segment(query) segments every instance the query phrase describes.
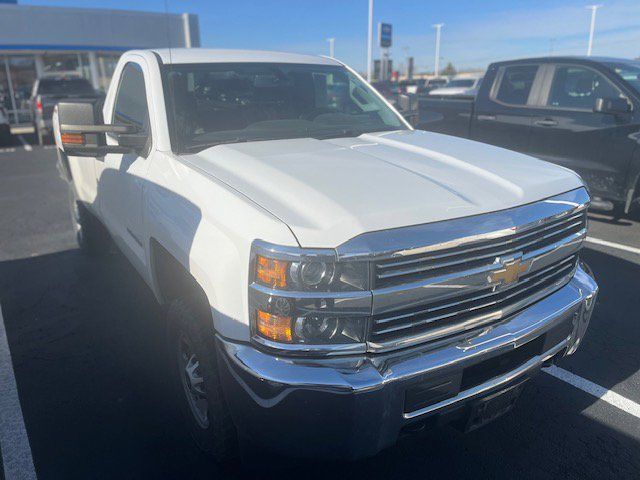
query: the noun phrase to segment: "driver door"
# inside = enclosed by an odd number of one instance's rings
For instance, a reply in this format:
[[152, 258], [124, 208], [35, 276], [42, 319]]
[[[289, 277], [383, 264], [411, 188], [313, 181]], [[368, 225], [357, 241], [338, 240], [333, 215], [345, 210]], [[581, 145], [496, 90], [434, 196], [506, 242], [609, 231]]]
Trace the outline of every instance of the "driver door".
[[[141, 58], [140, 63], [131, 61], [124, 65], [115, 97], [112, 103], [105, 107], [105, 122], [119, 125], [133, 125], [139, 132], [148, 134], [146, 146], [138, 151], [123, 154], [119, 153], [106, 154], [98, 181], [98, 188], [102, 217], [114, 239], [136, 267], [140, 269], [146, 265], [145, 248], [143, 238], [142, 198], [145, 187], [145, 176], [149, 162], [148, 157], [151, 150], [152, 138], [149, 104], [145, 84], [145, 64]], [[118, 143], [114, 137], [107, 135], [107, 143], [113, 145]]]
[[540, 102], [533, 114], [529, 153], [545, 160], [565, 166], [579, 173], [590, 188], [592, 194], [610, 199], [622, 199], [626, 183], [626, 175], [633, 152], [637, 145], [631, 134], [637, 131], [630, 114], [614, 115], [593, 111], [597, 98], [624, 98], [623, 92], [602, 73], [589, 66], [563, 63], [551, 66]]

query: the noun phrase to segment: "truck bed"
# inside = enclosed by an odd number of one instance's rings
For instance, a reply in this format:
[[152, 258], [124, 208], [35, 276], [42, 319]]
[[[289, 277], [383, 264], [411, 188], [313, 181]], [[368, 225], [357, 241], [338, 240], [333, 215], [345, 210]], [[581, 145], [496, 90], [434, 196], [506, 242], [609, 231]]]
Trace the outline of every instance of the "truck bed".
[[430, 131], [467, 138], [469, 137], [471, 119], [474, 111], [474, 97], [468, 96], [446, 96], [428, 96], [420, 98], [419, 107], [419, 119], [418, 128], [424, 130]]

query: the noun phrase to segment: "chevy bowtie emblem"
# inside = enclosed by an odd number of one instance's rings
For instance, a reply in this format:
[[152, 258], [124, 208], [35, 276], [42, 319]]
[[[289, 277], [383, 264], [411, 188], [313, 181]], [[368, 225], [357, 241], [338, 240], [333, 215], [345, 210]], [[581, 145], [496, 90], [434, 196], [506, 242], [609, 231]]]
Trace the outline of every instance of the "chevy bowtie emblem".
[[496, 260], [503, 267], [491, 273], [488, 278], [490, 284], [494, 284], [500, 287], [508, 286], [511, 285], [519, 280], [520, 276], [528, 271], [531, 265], [531, 260], [524, 261], [521, 254], [515, 258], [503, 259], [497, 258]]

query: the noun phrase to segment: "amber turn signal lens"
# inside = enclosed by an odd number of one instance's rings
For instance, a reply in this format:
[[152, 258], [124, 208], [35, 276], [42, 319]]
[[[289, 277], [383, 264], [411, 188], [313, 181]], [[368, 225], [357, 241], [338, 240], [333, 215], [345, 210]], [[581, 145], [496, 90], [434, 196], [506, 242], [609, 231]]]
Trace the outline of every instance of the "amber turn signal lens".
[[270, 314], [261, 310], [257, 310], [256, 315], [256, 325], [258, 333], [262, 336], [271, 340], [275, 341], [288, 343], [292, 341], [292, 336], [291, 317], [280, 316]]
[[276, 288], [287, 288], [287, 269], [290, 263], [280, 260], [272, 259], [258, 255], [256, 259], [256, 279], [261, 283], [268, 286]]
[[61, 140], [63, 144], [78, 145], [84, 145], [85, 141], [84, 139], [84, 135], [79, 133], [62, 133], [61, 136]]

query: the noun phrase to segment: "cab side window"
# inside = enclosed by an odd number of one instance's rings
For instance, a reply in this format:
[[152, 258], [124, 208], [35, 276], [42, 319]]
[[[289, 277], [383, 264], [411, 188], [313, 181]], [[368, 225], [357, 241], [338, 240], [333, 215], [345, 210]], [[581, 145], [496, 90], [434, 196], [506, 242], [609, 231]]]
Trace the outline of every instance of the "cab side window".
[[133, 125], [139, 128], [141, 132], [149, 133], [149, 115], [143, 71], [139, 65], [134, 63], [128, 63], [124, 67], [116, 97], [112, 123], [119, 125]]
[[603, 76], [599, 73], [591, 69], [578, 66], [557, 66], [554, 75], [547, 102], [547, 106], [561, 108], [587, 110], [592, 111], [597, 98], [616, 98], [620, 96], [620, 92]]
[[538, 65], [515, 65], [511, 66], [503, 67], [502, 76], [499, 87], [495, 95], [495, 99], [504, 104], [519, 106], [526, 105], [539, 67]]

